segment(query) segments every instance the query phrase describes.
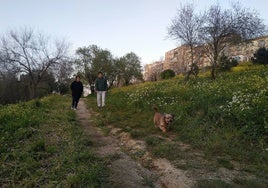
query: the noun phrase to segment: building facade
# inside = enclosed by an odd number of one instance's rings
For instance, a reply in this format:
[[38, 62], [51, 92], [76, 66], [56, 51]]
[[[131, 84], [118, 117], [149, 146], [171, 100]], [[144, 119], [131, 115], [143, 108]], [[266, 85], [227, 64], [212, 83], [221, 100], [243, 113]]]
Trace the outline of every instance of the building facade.
[[[151, 64], [145, 65], [144, 70], [144, 81], [154, 81], [154, 78], [158, 78], [161, 72], [165, 70], [169, 69], [173, 70], [176, 74], [185, 73], [189, 68], [191, 61], [190, 50], [188, 46], [182, 45], [165, 53], [165, 58], [162, 62], [158, 61]], [[267, 35], [244, 42], [231, 46], [224, 48], [223, 53], [227, 56], [233, 58], [241, 62], [250, 61], [254, 54], [258, 49], [263, 47], [268, 48], [268, 35]], [[194, 60], [200, 68], [202, 68], [210, 66], [210, 62], [203, 49], [201, 46], [194, 48]], [[159, 75], [157, 76], [154, 75]]]
[[155, 81], [159, 79], [160, 74], [164, 69], [165, 71], [164, 66], [164, 61], [156, 61], [158, 62], [153, 62], [155, 63], [145, 65], [144, 70], [144, 80], [147, 81]]

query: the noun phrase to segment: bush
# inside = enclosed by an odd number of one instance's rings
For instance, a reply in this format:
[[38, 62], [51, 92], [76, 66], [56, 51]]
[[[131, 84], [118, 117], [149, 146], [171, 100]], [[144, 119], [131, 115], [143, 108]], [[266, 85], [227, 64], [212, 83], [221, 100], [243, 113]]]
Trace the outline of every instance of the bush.
[[219, 70], [222, 71], [230, 71], [232, 67], [234, 67], [238, 65], [238, 61], [237, 60], [233, 58], [229, 58], [228, 56], [224, 55], [223, 54], [220, 58], [219, 63]]
[[161, 79], [169, 79], [175, 77], [175, 72], [173, 70], [169, 69], [165, 70], [160, 74]]
[[68, 84], [70, 83], [59, 83], [58, 86], [58, 91], [59, 91], [61, 95], [63, 95], [67, 93], [68, 93], [70, 85]]
[[268, 63], [268, 49], [264, 48], [260, 48], [254, 53], [254, 57], [252, 58], [252, 62], [255, 64], [260, 64], [267, 65]]

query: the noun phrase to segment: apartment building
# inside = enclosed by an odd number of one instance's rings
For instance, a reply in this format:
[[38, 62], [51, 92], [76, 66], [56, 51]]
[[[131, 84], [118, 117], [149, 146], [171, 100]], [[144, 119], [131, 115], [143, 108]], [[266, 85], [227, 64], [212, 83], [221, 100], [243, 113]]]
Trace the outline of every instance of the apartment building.
[[[144, 70], [144, 81], [154, 80], [155, 75], [159, 74], [164, 70], [169, 69], [173, 70], [177, 74], [183, 73], [188, 70], [191, 60], [189, 47], [185, 45], [182, 45], [165, 53], [165, 59], [162, 61], [158, 61], [151, 64], [145, 65]], [[268, 48], [268, 35], [243, 42], [226, 48], [225, 48], [223, 53], [227, 56], [234, 58], [240, 62], [250, 61], [254, 54], [259, 48], [263, 47]], [[210, 66], [210, 62], [208, 58], [204, 52], [202, 47], [200, 46], [195, 48], [195, 54], [194, 60], [201, 69], [205, 67]]]

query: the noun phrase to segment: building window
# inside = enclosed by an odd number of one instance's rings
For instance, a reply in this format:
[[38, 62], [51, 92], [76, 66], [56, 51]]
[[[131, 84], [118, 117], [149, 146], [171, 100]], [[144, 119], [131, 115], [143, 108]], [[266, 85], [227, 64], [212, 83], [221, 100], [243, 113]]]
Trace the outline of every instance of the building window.
[[258, 42], [260, 43], [258, 44], [260, 48], [266, 47], [265, 46], [265, 42], [266, 41], [262, 40]]
[[176, 50], [173, 55], [173, 58], [177, 57], [178, 53]]

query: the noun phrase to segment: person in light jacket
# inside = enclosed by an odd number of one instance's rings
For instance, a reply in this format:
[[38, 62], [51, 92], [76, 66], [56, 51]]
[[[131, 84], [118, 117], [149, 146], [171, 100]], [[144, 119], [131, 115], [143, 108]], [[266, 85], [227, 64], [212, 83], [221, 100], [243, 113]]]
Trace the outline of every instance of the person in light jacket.
[[106, 93], [108, 89], [107, 82], [107, 80], [103, 77], [103, 73], [102, 72], [98, 72], [98, 76], [95, 81], [95, 90], [97, 94], [97, 104], [99, 108], [101, 108], [105, 106]]

